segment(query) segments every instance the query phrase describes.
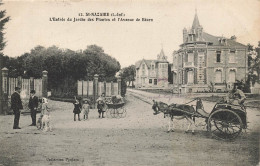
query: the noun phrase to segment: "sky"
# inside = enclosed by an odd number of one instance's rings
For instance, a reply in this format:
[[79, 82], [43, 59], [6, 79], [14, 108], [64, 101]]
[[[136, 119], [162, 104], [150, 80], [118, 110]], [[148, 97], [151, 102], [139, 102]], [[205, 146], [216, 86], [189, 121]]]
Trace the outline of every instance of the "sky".
[[[182, 31], [184, 27], [191, 28], [196, 8], [200, 23], [204, 31], [210, 34], [229, 38], [233, 35], [237, 36], [237, 41], [245, 45], [249, 43], [257, 46], [260, 36], [260, 0], [176, 0], [168, 1], [164, 0], [136, 1], [114, 1], [116, 0], [98, 1], [70, 0], [57, 1], [16, 1], [4, 0], [4, 5], [0, 6], [1, 10], [6, 9], [7, 15], [12, 19], [5, 25], [5, 41], [7, 41], [7, 45], [4, 50], [4, 54], [13, 57], [17, 57], [39, 45], [46, 47], [55, 45], [62, 49], [83, 50], [89, 45], [95, 44], [102, 47], [106, 53], [117, 59], [123, 68], [133, 64], [140, 59], [156, 59], [162, 48], [170, 63], [172, 60], [172, 54], [174, 50], [177, 50], [182, 42]], [[113, 18], [134, 19], [141, 18], [151, 19], [154, 21], [135, 21], [131, 22], [123, 21], [112, 21]], [[83, 21], [73, 22], [74, 17], [83, 19], [94, 18], [106, 18], [111, 21]], [[86, 16], [85, 13], [101, 13], [110, 13], [110, 16], [102, 17]], [[66, 21], [50, 21], [53, 17], [58, 18], [64, 18]], [[123, 13], [125, 16], [111, 16], [112, 13]], [[67, 21], [67, 19], [72, 17], [72, 21]], [[81, 12], [84, 16], [79, 16]]]

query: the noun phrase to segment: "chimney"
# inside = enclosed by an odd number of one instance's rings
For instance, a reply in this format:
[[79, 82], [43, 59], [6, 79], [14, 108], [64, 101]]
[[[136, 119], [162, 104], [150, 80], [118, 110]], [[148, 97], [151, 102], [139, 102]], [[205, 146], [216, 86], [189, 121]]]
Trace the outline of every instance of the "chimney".
[[232, 36], [231, 37], [230, 39], [233, 41], [236, 41], [237, 37], [234, 35]]

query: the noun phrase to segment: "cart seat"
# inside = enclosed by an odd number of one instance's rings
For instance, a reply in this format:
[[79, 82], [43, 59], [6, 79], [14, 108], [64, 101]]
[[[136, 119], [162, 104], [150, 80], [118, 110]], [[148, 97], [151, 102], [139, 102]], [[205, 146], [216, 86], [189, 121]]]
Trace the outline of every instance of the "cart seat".
[[208, 118], [210, 114], [206, 112], [202, 109], [197, 109], [197, 112], [203, 116]]

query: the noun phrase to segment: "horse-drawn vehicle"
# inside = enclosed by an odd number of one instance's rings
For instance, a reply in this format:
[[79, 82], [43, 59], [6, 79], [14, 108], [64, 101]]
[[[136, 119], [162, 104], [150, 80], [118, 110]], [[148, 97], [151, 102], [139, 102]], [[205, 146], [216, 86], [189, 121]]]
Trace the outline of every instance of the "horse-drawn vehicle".
[[[207, 129], [215, 138], [226, 140], [230, 140], [234, 139], [241, 134], [242, 130], [247, 128], [247, 117], [246, 108], [242, 105], [238, 105], [230, 104], [222, 102], [216, 103], [211, 112], [207, 113], [204, 109], [202, 102], [200, 98], [197, 98], [185, 104], [174, 104], [168, 105], [162, 102], [154, 101], [153, 108], [155, 116], [161, 112], [165, 115], [170, 115], [170, 121], [168, 131], [171, 131], [171, 123], [174, 117], [179, 117], [186, 118], [190, 123], [187, 130], [188, 132], [190, 125], [194, 125], [195, 128], [195, 118], [204, 118], [206, 123]], [[195, 109], [192, 105], [187, 105], [192, 102], [196, 101]], [[194, 129], [193, 127], [192, 133], [194, 133]]]
[[125, 103], [122, 97], [120, 96], [113, 96], [110, 98], [106, 98], [105, 103], [106, 103], [105, 105], [106, 115], [107, 117], [118, 118], [124, 118], [126, 115], [126, 111], [125, 106], [124, 108]]

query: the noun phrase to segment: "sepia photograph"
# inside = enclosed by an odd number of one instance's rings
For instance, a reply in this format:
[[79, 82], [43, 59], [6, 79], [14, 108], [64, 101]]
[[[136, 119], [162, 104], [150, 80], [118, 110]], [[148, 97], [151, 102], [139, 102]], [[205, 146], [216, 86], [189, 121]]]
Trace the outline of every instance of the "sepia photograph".
[[110, 0], [0, 0], [0, 166], [127, 166], [260, 166], [260, 28], [260, 0]]

